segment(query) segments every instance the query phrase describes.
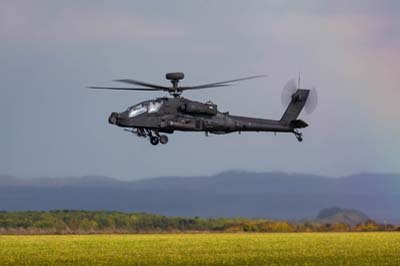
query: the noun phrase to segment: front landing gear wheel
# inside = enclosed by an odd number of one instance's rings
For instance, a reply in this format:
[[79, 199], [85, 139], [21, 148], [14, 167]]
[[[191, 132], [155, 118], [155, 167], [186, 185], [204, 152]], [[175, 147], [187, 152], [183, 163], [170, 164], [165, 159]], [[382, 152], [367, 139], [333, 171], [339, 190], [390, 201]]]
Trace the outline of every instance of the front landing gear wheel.
[[150, 143], [155, 146], [156, 145], [159, 143], [159, 139], [158, 138], [153, 136], [153, 137], [150, 138]]
[[167, 144], [168, 142], [168, 136], [164, 135], [161, 135], [159, 138], [161, 144]]

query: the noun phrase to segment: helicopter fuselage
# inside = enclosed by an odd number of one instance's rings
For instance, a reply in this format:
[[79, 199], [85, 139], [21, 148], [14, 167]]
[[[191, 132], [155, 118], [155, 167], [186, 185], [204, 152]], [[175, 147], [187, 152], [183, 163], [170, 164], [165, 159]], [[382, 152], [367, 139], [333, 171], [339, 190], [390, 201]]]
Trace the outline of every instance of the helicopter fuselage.
[[172, 133], [175, 131], [190, 131], [197, 132], [201, 131], [214, 134], [225, 134], [234, 132], [255, 131], [286, 132], [293, 132], [294, 128], [290, 125], [280, 122], [282, 121], [230, 115], [228, 112], [219, 112], [216, 105], [210, 102], [203, 103], [180, 97], [175, 98], [158, 98], [154, 100], [145, 101], [133, 106], [129, 107], [126, 111], [118, 113], [112, 113], [109, 118], [109, 123], [121, 127], [137, 129], [132, 133], [138, 133], [138, 135], [146, 135], [145, 130], [149, 131], [153, 131], [156, 135], [160, 133]]

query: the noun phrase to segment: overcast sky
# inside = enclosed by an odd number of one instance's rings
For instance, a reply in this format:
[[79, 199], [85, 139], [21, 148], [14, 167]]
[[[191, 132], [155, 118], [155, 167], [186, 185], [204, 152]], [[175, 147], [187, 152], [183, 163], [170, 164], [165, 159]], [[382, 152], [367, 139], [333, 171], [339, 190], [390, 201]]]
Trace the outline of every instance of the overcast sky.
[[[399, 121], [400, 77], [400, 1], [394, 1], [182, 1], [28, 1], [4, 0], [0, 3], [0, 173], [23, 177], [101, 175], [130, 179], [170, 175], [194, 175], [211, 174], [230, 169], [300, 172], [337, 176], [360, 172], [400, 172], [400, 125]], [[186, 97], [202, 101], [211, 100], [217, 104], [219, 109], [234, 114], [279, 119], [284, 110], [280, 99], [281, 89], [288, 79], [301, 74], [303, 87], [317, 86], [319, 94], [319, 107], [312, 115], [300, 114], [311, 126], [304, 130], [304, 141], [299, 144], [293, 135], [276, 135], [265, 133], [248, 133], [206, 137], [200, 133], [177, 133], [171, 136], [168, 145], [151, 146], [148, 142], [108, 124], [107, 119], [112, 111], [121, 111], [138, 102], [157, 97], [160, 93], [89, 91], [85, 85], [112, 85], [111, 79], [130, 78], [168, 85], [163, 75], [172, 71], [185, 72], [184, 85], [205, 83], [258, 74], [267, 74], [268, 78], [241, 82], [229, 88], [185, 92]]]

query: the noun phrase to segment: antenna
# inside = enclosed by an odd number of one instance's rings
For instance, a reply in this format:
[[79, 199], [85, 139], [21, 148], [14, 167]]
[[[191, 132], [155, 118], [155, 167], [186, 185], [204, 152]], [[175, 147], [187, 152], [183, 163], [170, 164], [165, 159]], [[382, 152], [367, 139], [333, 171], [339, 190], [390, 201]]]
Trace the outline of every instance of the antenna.
[[300, 79], [300, 74], [299, 72], [298, 83], [298, 89], [300, 89], [300, 81], [301, 77]]

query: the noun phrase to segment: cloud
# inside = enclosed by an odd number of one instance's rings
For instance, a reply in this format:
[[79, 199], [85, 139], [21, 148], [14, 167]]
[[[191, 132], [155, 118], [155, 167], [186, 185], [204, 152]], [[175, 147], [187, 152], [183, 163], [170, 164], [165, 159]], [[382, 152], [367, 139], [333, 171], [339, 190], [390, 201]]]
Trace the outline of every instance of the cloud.
[[73, 44], [83, 45], [101, 43], [126, 42], [159, 41], [182, 35], [182, 29], [169, 21], [159, 18], [155, 20], [140, 14], [135, 13], [133, 9], [109, 9], [101, 7], [92, 8], [93, 6], [80, 4], [60, 5], [52, 5], [51, 3], [38, 5], [35, 1], [26, 1], [24, 2], [14, 1], [0, 3], [0, 38], [12, 43], [29, 43], [37, 45], [47, 45], [51, 44], [56, 45], [66, 45]]
[[370, 107], [372, 99], [377, 104], [385, 107], [381, 114], [395, 118], [397, 106], [396, 101], [400, 96], [400, 90], [396, 88], [400, 82], [400, 76], [395, 73], [400, 67], [400, 21], [391, 17], [375, 15], [354, 13], [335, 13], [323, 16], [316, 14], [308, 14], [296, 12], [288, 12], [283, 15], [267, 17], [259, 15], [250, 24], [256, 24], [261, 26], [253, 29], [250, 35], [258, 35], [260, 42], [270, 40], [275, 43], [278, 48], [288, 50], [288, 58], [295, 60], [303, 60], [307, 68], [315, 68], [314, 74], [328, 78], [332, 74], [337, 84], [344, 80], [350, 82], [351, 90], [336, 88], [332, 95], [338, 97], [349, 96], [357, 100], [363, 99]]

